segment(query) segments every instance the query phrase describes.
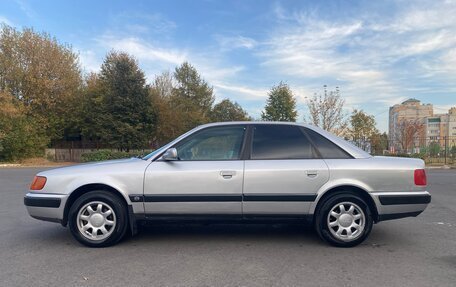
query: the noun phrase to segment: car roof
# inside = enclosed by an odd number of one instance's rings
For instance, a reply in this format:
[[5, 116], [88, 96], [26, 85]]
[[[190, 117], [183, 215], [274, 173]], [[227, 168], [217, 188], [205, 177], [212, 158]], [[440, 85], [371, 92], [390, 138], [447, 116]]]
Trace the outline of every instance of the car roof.
[[227, 125], [260, 125], [258, 124], [265, 125], [272, 125], [270, 124], [288, 125], [309, 126], [308, 124], [302, 123], [293, 122], [275, 121], [232, 121], [228, 122], [216, 122], [204, 124], [199, 126], [200, 127], [222, 126]]

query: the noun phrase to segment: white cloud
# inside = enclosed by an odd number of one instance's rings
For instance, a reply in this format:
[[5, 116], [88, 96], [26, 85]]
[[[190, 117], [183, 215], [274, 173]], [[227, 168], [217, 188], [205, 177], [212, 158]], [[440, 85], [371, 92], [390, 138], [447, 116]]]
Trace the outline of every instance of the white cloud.
[[[155, 76], [166, 70], [172, 70], [186, 61], [192, 64], [209, 84], [214, 86], [218, 98], [223, 97], [226, 91], [235, 92], [250, 96], [255, 95], [258, 91], [236, 87], [226, 84], [229, 79], [235, 78], [240, 72], [244, 70], [244, 66], [238, 65], [229, 65], [221, 62], [219, 53], [204, 52], [206, 53], [192, 52], [188, 50], [167, 48], [153, 43], [141, 37], [124, 37], [108, 33], [96, 39], [97, 44], [101, 47], [103, 51], [115, 50], [122, 51], [134, 56], [139, 62], [144, 71], [149, 82], [152, 82]], [[90, 71], [98, 71], [102, 62], [96, 60], [101, 56], [90, 50], [80, 52], [81, 64]]]
[[156, 46], [142, 39], [135, 37], [118, 38], [118, 37], [106, 35], [97, 40], [99, 44], [105, 47], [116, 50], [123, 51], [135, 56], [138, 60], [153, 61], [163, 62], [178, 65], [185, 61], [187, 57], [186, 53], [175, 49], [168, 49]]
[[15, 0], [19, 7], [24, 13], [28, 18], [35, 18], [37, 17], [37, 13], [35, 11], [26, 1], [20, 0]]
[[268, 90], [266, 89], [257, 89], [244, 86], [235, 85], [227, 84], [220, 82], [214, 82], [213, 84], [216, 89], [219, 90], [223, 90], [243, 95], [249, 99], [265, 99], [267, 96]]
[[10, 20], [5, 17], [0, 15], [0, 24], [3, 24], [1, 23], [11, 26], [13, 26], [13, 24]]
[[[337, 17], [328, 21], [314, 11], [302, 13], [294, 11], [286, 11], [279, 5], [273, 6], [273, 12], [282, 25], [272, 32], [258, 54], [265, 68], [275, 70], [279, 74], [286, 75], [298, 84], [301, 79], [307, 83], [317, 82], [321, 85], [330, 82], [341, 86], [342, 94], [348, 106], [357, 106], [376, 103], [380, 106], [386, 106], [398, 103], [406, 98], [404, 91], [412, 93], [424, 91], [422, 86], [417, 86], [416, 78], [428, 78], [440, 81], [445, 78], [441, 74], [446, 72], [449, 78], [454, 77], [456, 70], [456, 33], [456, 4], [453, 0], [444, 2], [414, 2], [400, 6], [394, 14], [379, 18], [372, 15], [372, 11], [342, 20]], [[436, 79], [436, 74], [441, 77]], [[371, 19], [381, 19], [376, 21]]]
[[281, 72], [289, 75], [307, 77], [320, 77], [328, 75], [344, 80], [358, 76], [363, 77], [381, 74], [371, 70], [365, 71], [360, 67], [356, 66], [348, 57], [343, 57], [333, 49], [341, 45], [349, 44], [350, 40], [350, 36], [354, 35], [362, 29], [362, 23], [358, 21], [351, 23], [340, 25], [309, 19], [305, 20], [300, 16], [299, 25], [295, 28], [287, 27], [276, 32], [266, 44], [268, 48], [259, 55], [265, 58], [263, 65], [274, 68], [279, 68]]
[[100, 69], [101, 63], [99, 58], [95, 52], [91, 50], [79, 50], [79, 59], [82, 67], [85, 72], [98, 72]]
[[[456, 36], [454, 31], [444, 30], [435, 31], [419, 35], [414, 34], [412, 39], [405, 45], [401, 48], [398, 49], [398, 56], [412, 56], [416, 55], [429, 53], [438, 51], [446, 48], [450, 48], [455, 46], [456, 42]], [[394, 52], [391, 53], [394, 54]]]
[[198, 55], [191, 58], [191, 63], [195, 65], [198, 70], [203, 76], [207, 80], [210, 82], [215, 81], [220, 81], [227, 78], [231, 78], [235, 77], [240, 72], [244, 70], [244, 66], [239, 66], [223, 67], [221, 63], [213, 64], [209, 63], [205, 60], [201, 59]]
[[411, 5], [405, 5], [405, 13], [401, 14], [391, 25], [384, 25], [387, 27], [401, 33], [406, 32], [423, 31], [427, 31], [445, 28], [456, 24], [456, 19], [454, 16], [456, 13], [455, 1], [442, 1], [418, 2], [416, 3], [412, 1]]
[[453, 107], [456, 107], [456, 103], [452, 105], [451, 104], [449, 105], [436, 105], [432, 106], [434, 107], [434, 113], [448, 113], [449, 109]]
[[253, 49], [257, 44], [257, 43], [254, 39], [238, 35], [239, 36], [228, 36], [216, 35], [215, 38], [219, 44], [222, 50], [227, 51], [235, 49], [243, 48], [246, 49]]
[[438, 63], [442, 63], [443, 64], [437, 66], [442, 72], [452, 75], [454, 78], [456, 75], [456, 48], [454, 48], [448, 50], [441, 55], [438, 60]]
[[[177, 24], [169, 19], [163, 15], [159, 13], [145, 13], [137, 12], [133, 13], [129, 12], [126, 12], [115, 15], [113, 18], [113, 22], [114, 26], [118, 26], [120, 31], [124, 29], [130, 33], [143, 34], [147, 33], [152, 34], [167, 34], [172, 32], [177, 28]], [[125, 23], [129, 23], [126, 26]]]
[[[273, 17], [274, 28], [268, 30], [265, 38], [251, 38], [247, 31], [223, 31], [212, 36], [213, 43], [205, 43], [204, 47], [189, 40], [183, 44], [173, 32], [178, 32], [176, 23], [158, 14], [122, 14], [123, 20], [114, 20], [110, 30], [96, 40], [97, 46], [81, 52], [81, 63], [89, 70], [98, 71], [102, 56], [111, 49], [124, 51], [135, 56], [151, 82], [155, 75], [165, 70], [172, 70], [186, 60], [195, 66], [205, 80], [214, 87], [218, 99], [228, 97], [239, 102], [254, 116], [258, 116], [271, 86], [284, 79], [290, 86], [298, 100], [298, 106], [301, 110], [309, 96], [322, 91], [321, 85], [339, 86], [346, 101], [346, 108], [367, 108], [368, 112], [379, 113], [385, 122], [380, 124], [386, 126], [386, 108], [408, 98], [433, 93], [447, 94], [456, 90], [454, 83], [456, 71], [456, 2], [413, 1], [394, 3], [394, 11], [386, 15], [371, 9], [363, 9], [354, 16], [347, 17], [344, 13], [333, 15], [326, 11], [308, 9], [304, 12], [287, 10], [277, 2], [266, 16]], [[242, 51], [242, 58], [230, 58], [234, 49]], [[247, 59], [247, 63], [239, 63], [239, 59]]]

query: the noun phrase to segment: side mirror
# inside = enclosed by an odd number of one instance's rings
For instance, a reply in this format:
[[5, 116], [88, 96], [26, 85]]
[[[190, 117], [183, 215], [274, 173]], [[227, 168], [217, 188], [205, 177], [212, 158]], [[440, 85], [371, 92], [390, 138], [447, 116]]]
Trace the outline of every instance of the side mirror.
[[173, 161], [178, 160], [178, 156], [176, 148], [168, 148], [164, 154], [163, 153], [162, 159], [166, 161]]

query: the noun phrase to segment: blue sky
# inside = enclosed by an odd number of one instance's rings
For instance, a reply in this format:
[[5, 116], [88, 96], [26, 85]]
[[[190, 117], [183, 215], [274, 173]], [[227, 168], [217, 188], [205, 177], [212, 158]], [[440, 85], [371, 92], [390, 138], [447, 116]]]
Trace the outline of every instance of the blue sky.
[[253, 117], [260, 117], [270, 87], [283, 81], [289, 84], [298, 100], [299, 122], [306, 114], [306, 98], [321, 91], [325, 83], [331, 90], [338, 86], [346, 102], [347, 113], [354, 108], [360, 108], [376, 116], [378, 128], [384, 131], [387, 126], [388, 107], [411, 97], [435, 105], [435, 112], [441, 113], [456, 105], [456, 1], [226, 1], [50, 1], [0, 0], [0, 21], [16, 27], [32, 27], [36, 30], [48, 32], [61, 42], [70, 43], [80, 56], [81, 65], [84, 71], [97, 71], [106, 53], [112, 49], [125, 51], [136, 56], [150, 83], [156, 74], [173, 69], [185, 60], [191, 62], [215, 89], [217, 100], [227, 98], [239, 102]]

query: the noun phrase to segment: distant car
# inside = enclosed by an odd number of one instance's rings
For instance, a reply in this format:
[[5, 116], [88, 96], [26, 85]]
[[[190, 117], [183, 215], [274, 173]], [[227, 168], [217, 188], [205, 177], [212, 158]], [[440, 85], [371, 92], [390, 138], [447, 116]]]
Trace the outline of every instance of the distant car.
[[168, 222], [308, 222], [313, 224], [321, 238], [333, 245], [343, 247], [354, 246], [364, 241], [371, 231], [373, 224], [380, 221], [420, 215], [432, 198], [426, 190], [426, 177], [423, 161], [418, 159], [383, 157], [374, 157], [343, 140], [321, 129], [308, 125], [277, 122], [232, 122], [202, 125], [190, 131], [145, 157], [78, 165], [44, 171], [37, 174], [24, 200], [30, 215], [34, 218], [57, 222], [69, 227], [73, 236], [80, 242], [91, 247], [109, 246], [118, 242], [127, 232], [136, 233], [138, 223], [143, 221]]

